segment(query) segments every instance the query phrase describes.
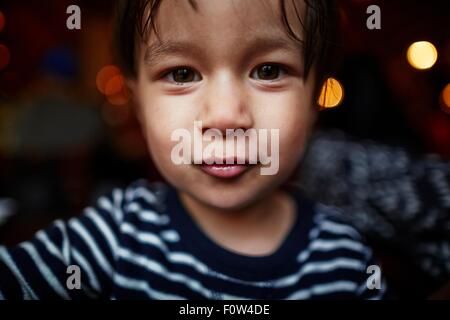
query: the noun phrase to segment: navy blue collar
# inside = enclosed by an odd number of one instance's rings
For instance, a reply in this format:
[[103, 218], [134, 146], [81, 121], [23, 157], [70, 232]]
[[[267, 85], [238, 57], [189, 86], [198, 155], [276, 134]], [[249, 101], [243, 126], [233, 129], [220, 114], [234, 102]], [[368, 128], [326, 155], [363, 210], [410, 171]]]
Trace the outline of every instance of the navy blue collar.
[[263, 256], [250, 256], [234, 252], [221, 246], [205, 234], [185, 208], [180, 200], [178, 193], [173, 187], [169, 187], [167, 194], [166, 203], [167, 214], [171, 217], [171, 221], [176, 229], [180, 233], [182, 245], [197, 258], [212, 268], [220, 272], [243, 279], [251, 281], [266, 280], [269, 278], [276, 278], [291, 272], [296, 272], [288, 268], [298, 267], [298, 263], [295, 262], [299, 253], [307, 246], [309, 233], [313, 223], [314, 203], [310, 200], [303, 196], [299, 190], [295, 189], [285, 190], [295, 199], [297, 216], [293, 225], [280, 246], [273, 253]]

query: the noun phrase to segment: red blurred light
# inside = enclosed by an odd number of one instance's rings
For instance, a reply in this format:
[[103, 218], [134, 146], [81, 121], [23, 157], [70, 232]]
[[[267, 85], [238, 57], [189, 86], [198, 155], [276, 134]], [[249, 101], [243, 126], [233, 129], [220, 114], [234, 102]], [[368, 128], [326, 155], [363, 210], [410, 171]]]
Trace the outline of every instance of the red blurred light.
[[9, 64], [10, 60], [10, 53], [9, 48], [2, 44], [0, 44], [0, 70], [3, 69]]
[[6, 22], [6, 20], [4, 15], [0, 10], [0, 32], [4, 29]]

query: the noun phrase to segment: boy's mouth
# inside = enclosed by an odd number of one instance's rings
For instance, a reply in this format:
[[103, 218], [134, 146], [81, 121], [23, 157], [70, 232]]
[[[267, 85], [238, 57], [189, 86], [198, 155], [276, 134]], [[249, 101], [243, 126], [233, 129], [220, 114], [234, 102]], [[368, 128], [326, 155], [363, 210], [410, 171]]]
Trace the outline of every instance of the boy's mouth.
[[237, 177], [241, 175], [251, 167], [251, 165], [243, 164], [201, 164], [200, 167], [202, 171], [214, 177], [220, 178], [229, 179]]
[[219, 159], [209, 159], [209, 161], [204, 161], [200, 166], [201, 170], [211, 176], [218, 178], [229, 179], [237, 177], [244, 173], [254, 165], [250, 164], [248, 160], [242, 159], [233, 158], [231, 159], [220, 159], [222, 161], [218, 161]]

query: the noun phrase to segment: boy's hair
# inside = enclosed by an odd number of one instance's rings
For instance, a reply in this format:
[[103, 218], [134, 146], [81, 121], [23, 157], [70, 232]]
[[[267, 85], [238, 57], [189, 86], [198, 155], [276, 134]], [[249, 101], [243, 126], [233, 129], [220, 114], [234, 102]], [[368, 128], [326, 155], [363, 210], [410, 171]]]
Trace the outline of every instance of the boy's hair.
[[[304, 74], [306, 79], [313, 65], [316, 67], [316, 88], [315, 97], [319, 96], [321, 85], [328, 75], [332, 72], [333, 62], [332, 52], [334, 48], [337, 25], [336, 7], [333, 0], [303, 0], [306, 5], [306, 15], [302, 18], [296, 4], [296, 0], [291, 0], [296, 14], [303, 28], [304, 39], [300, 39], [290, 25], [287, 17], [286, 0], [279, 0], [282, 22], [289, 36], [297, 42], [301, 43], [304, 51]], [[117, 6], [114, 39], [118, 61], [125, 75], [131, 77], [136, 77], [135, 52], [137, 41], [143, 41], [149, 33], [150, 27], [157, 35], [154, 23], [160, 4], [164, 0], [119, 0]], [[187, 0], [194, 10], [198, 10], [196, 0]]]

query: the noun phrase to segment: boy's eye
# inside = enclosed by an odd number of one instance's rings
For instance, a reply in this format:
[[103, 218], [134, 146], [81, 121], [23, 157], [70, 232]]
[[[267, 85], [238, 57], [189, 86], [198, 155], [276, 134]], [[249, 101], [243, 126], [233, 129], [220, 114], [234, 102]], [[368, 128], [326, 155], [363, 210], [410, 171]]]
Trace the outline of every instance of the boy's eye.
[[284, 73], [284, 69], [281, 67], [277, 65], [273, 64], [267, 64], [259, 66], [252, 71], [251, 76], [252, 78], [260, 80], [264, 80], [268, 81], [277, 79]]
[[191, 69], [189, 68], [184, 67], [180, 68], [177, 68], [172, 70], [165, 75], [165, 76], [169, 81], [177, 83], [187, 83], [195, 81], [199, 81], [202, 79], [201, 78], [198, 74], [198, 73]]

